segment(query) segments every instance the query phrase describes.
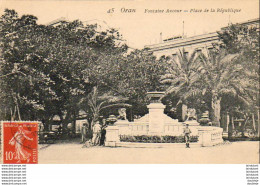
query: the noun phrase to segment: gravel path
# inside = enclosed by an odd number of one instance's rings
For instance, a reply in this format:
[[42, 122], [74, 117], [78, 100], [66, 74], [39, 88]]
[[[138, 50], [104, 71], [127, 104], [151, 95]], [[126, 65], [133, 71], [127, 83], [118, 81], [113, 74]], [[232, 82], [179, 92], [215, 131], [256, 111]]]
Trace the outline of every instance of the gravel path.
[[221, 164], [225, 163], [232, 164], [244, 164], [259, 163], [259, 142], [255, 141], [247, 141], [243, 142], [234, 142], [230, 144], [225, 144], [217, 146], [211, 147], [189, 148], [191, 149], [181, 148], [121, 148], [99, 147], [83, 148], [81, 144], [74, 143], [70, 144], [63, 143], [50, 145], [39, 150], [39, 163], [51, 163], [72, 164], [99, 163], [106, 164], [117, 163], [115, 164], [121, 163], [125, 164], [130, 163], [138, 164], [143, 163], [147, 164], [148, 163], [161, 164], [165, 163], [180, 164]]

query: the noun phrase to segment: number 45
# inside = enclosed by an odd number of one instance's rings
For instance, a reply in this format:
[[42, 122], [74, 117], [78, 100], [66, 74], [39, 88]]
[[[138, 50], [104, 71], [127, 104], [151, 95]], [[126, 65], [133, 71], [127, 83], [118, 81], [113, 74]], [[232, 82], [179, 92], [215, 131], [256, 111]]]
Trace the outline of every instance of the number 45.
[[107, 13], [114, 13], [114, 8], [112, 8], [108, 10]]

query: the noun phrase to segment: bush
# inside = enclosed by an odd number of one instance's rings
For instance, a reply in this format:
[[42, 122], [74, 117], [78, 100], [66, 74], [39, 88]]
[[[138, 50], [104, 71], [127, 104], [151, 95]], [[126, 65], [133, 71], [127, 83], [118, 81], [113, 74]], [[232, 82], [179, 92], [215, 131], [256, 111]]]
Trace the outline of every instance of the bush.
[[233, 137], [227, 138], [229, 137], [223, 137], [223, 140], [232, 142], [241, 141], [260, 141], [260, 137], [248, 138], [250, 137]]
[[[185, 143], [185, 141], [184, 136], [168, 136], [170, 135], [162, 136], [157, 136], [141, 135], [137, 136], [125, 135], [120, 135], [120, 141], [123, 142], [131, 142], [148, 143]], [[190, 142], [198, 142], [198, 136], [191, 136], [190, 138]]]

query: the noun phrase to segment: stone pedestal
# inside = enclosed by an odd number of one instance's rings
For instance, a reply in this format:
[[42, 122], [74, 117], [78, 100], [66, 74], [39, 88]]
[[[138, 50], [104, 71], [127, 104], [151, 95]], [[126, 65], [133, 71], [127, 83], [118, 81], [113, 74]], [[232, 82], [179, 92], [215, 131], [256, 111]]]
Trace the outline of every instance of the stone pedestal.
[[200, 145], [204, 147], [213, 146], [213, 144], [211, 140], [211, 133], [209, 132], [203, 132], [199, 134], [199, 143], [202, 144]]
[[119, 134], [119, 130], [118, 126], [108, 126], [106, 129], [106, 137], [105, 146], [116, 146], [116, 142], [120, 142]]
[[152, 103], [147, 106], [149, 110], [149, 131], [148, 133], [152, 135], [161, 135], [164, 131], [164, 120], [165, 116], [164, 113], [165, 105], [164, 105], [161, 103]]
[[223, 143], [222, 135], [223, 131], [223, 129], [218, 127], [215, 127], [203, 126], [198, 128], [199, 142], [200, 145], [204, 147], [212, 146]]

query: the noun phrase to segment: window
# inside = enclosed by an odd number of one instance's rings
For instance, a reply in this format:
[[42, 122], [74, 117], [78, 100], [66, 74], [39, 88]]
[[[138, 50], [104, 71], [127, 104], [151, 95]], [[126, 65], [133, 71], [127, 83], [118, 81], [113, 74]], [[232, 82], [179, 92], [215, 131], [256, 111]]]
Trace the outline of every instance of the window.
[[209, 47], [211, 48], [208, 48], [208, 52], [210, 55], [213, 51], [213, 47]]
[[189, 54], [189, 52], [184, 52], [184, 56], [188, 58]]
[[177, 54], [175, 53], [176, 54], [172, 54], [172, 58], [175, 62], [177, 59]]
[[202, 49], [198, 49], [196, 50], [197, 54], [201, 54], [202, 53]]

